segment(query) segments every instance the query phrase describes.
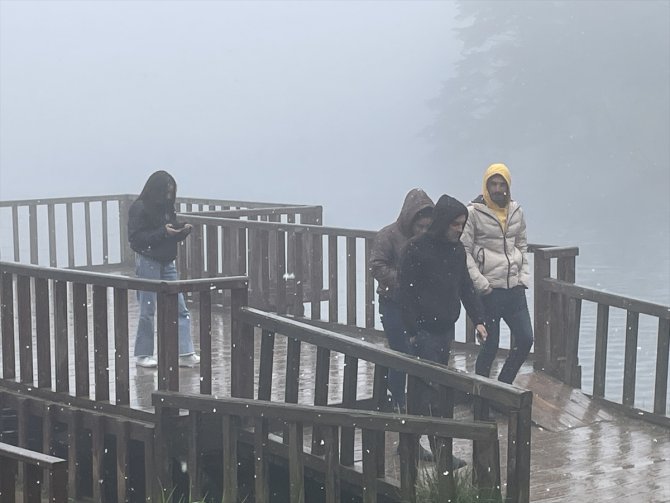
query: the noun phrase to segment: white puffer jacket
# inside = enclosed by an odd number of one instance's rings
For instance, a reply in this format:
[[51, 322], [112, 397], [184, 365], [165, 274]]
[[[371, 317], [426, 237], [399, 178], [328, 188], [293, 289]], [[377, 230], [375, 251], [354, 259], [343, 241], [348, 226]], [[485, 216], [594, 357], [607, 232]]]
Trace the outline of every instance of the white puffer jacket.
[[486, 205], [481, 197], [468, 205], [469, 215], [461, 239], [467, 253], [467, 262], [470, 275], [477, 292], [483, 292], [489, 288], [500, 288], [509, 289], [519, 285], [529, 287], [530, 277], [527, 256], [527, 240], [525, 219], [520, 205], [515, 201], [510, 201], [507, 219], [507, 229], [503, 230], [502, 226], [494, 213]]

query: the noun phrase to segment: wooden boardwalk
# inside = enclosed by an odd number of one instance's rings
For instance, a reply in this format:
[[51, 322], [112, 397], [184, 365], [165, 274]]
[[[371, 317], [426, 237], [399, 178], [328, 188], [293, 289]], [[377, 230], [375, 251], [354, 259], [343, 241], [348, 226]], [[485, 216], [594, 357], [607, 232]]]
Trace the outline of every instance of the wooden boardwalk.
[[[668, 429], [629, 417], [614, 409], [594, 401], [582, 393], [533, 368], [527, 361], [514, 384], [533, 391], [533, 416], [530, 501], [554, 502], [575, 501], [625, 501], [670, 502], [670, 433]], [[230, 387], [229, 316], [224, 311], [213, 325], [213, 395], [229, 396]], [[131, 406], [151, 411], [151, 394], [157, 387], [157, 371], [131, 365]], [[301, 352], [301, 386], [299, 392], [299, 403], [313, 403], [313, 370], [316, 359], [316, 351], [305, 345]], [[473, 349], [456, 343], [452, 357], [452, 367], [465, 372], [473, 372], [476, 353]], [[341, 397], [343, 361], [332, 355], [329, 392], [333, 401]], [[358, 398], [371, 396], [374, 376], [372, 366], [360, 362]], [[389, 434], [387, 440], [387, 477], [398, 478], [397, 435]], [[197, 369], [180, 369], [180, 391], [199, 393], [200, 376]], [[505, 455], [507, 419], [503, 414], [493, 412], [501, 437], [502, 482], [505, 483]], [[283, 401], [280, 391], [284, 389], [285, 367], [278, 365], [273, 369], [273, 400]], [[358, 331], [341, 325], [340, 331], [382, 345], [386, 342], [381, 332]], [[454, 453], [466, 459], [472, 459], [471, 442], [455, 440]], [[461, 404], [456, 406], [455, 419], [472, 419], [470, 404]], [[278, 336], [275, 345], [276, 355], [286, 352], [286, 338]], [[133, 335], [138, 311], [131, 308], [130, 330]], [[198, 332], [198, 313], [192, 310], [193, 334]], [[362, 464], [361, 444], [357, 441], [356, 464]], [[502, 365], [502, 359], [498, 357], [493, 368], [493, 376]], [[260, 347], [260, 330], [256, 334], [256, 352]], [[422, 463], [423, 467], [431, 469], [432, 463]], [[278, 357], [277, 362], [283, 362], [286, 358]], [[131, 355], [134, 343], [131, 335]]]

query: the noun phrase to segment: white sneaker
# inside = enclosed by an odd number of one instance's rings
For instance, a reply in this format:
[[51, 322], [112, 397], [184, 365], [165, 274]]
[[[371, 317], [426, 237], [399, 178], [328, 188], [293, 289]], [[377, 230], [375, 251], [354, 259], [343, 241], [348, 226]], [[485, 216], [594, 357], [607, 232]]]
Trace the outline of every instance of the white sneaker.
[[141, 356], [136, 358], [136, 365], [140, 367], [149, 368], [156, 368], [157, 366], [157, 360], [152, 356]]
[[187, 367], [191, 368], [196, 366], [200, 364], [200, 358], [197, 354], [193, 353], [192, 354], [181, 356], [179, 358], [179, 367]]

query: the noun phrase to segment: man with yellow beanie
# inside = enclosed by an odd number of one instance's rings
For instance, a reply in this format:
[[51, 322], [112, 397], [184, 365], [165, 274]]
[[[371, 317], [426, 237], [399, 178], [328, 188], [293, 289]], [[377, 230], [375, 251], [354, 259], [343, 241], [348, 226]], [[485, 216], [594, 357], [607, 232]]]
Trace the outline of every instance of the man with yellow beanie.
[[525, 292], [529, 284], [529, 267], [527, 257], [527, 240], [525, 219], [520, 205], [510, 197], [511, 177], [509, 170], [504, 164], [491, 164], [484, 174], [482, 194], [468, 205], [469, 215], [461, 237], [467, 256], [468, 269], [475, 288], [481, 296], [485, 312], [485, 320], [488, 336], [483, 342], [476, 363], [476, 373], [488, 377], [499, 346], [500, 320], [504, 320], [511, 330], [511, 350], [498, 377], [500, 381], [511, 384], [529, 352], [533, 342], [533, 332]]

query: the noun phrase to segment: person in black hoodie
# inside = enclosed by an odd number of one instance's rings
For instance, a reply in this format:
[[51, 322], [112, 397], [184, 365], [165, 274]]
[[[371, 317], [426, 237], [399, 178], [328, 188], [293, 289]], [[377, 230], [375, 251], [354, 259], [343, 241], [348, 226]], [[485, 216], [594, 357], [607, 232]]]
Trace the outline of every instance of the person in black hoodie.
[[[449, 360], [450, 347], [455, 335], [455, 323], [460, 316], [461, 302], [475, 325], [479, 338], [485, 340], [487, 336], [483, 307], [468, 273], [465, 251], [460, 239], [468, 214], [466, 206], [446, 194], [440, 197], [433, 210], [433, 221], [426, 232], [410, 240], [401, 257], [399, 269], [399, 291], [405, 323], [410, 337], [414, 355], [423, 359], [447, 365]], [[415, 387], [407, 393], [410, 412], [425, 415], [439, 415], [436, 391], [429, 383], [417, 379]], [[464, 462], [455, 458], [454, 467], [464, 466]], [[408, 399], [411, 392], [416, 394], [414, 398]]]
[[[177, 253], [177, 243], [186, 239], [192, 228], [190, 224], [179, 224], [176, 219], [175, 204], [177, 186], [173, 177], [165, 171], [156, 171], [148, 179], [139, 197], [134, 201], [129, 210], [128, 227], [128, 237], [131, 248], [136, 252], [136, 273], [139, 278], [159, 280], [178, 280], [175, 260]], [[138, 300], [140, 307], [140, 312], [135, 345], [136, 365], [151, 368], [157, 366], [157, 360], [153, 357], [154, 349], [154, 317], [156, 306], [156, 293], [150, 292], [138, 291]], [[190, 314], [185, 304], [183, 293], [178, 295], [178, 323], [180, 366], [192, 367], [198, 364], [200, 359], [195, 352], [190, 332]]]

